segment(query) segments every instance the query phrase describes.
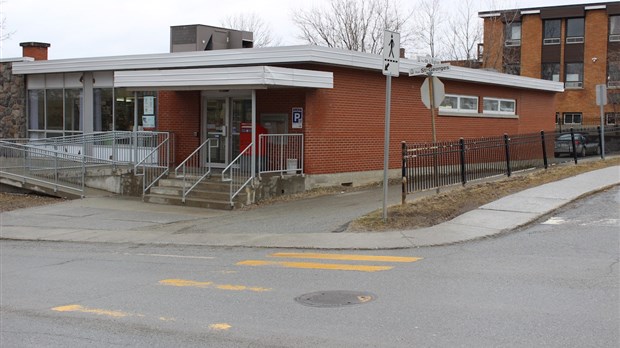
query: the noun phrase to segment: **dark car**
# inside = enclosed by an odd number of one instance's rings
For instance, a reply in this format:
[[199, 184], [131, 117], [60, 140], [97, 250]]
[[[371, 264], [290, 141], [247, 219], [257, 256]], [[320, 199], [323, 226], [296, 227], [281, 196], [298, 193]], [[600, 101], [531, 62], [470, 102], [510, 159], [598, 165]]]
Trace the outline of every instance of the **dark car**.
[[[589, 140], [587, 136], [579, 133], [575, 133], [574, 136], [577, 155], [583, 157], [589, 154], [600, 154], [599, 142]], [[571, 134], [564, 134], [559, 137], [555, 140], [554, 155], [555, 157], [559, 157], [563, 154], [573, 155], [573, 152], [571, 140]]]

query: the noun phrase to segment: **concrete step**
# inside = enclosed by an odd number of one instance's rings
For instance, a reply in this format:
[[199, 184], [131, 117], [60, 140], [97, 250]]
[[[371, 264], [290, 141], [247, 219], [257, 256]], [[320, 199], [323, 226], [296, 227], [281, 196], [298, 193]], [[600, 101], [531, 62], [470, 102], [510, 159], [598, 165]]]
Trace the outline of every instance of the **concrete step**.
[[182, 198], [179, 196], [162, 195], [158, 194], [149, 194], [144, 196], [144, 201], [150, 203], [170, 205], [189, 206], [193, 207], [213, 209], [224, 210], [230, 210], [235, 208], [239, 208], [243, 205], [237, 203], [233, 206], [226, 200], [224, 201], [208, 199], [198, 198], [186, 197], [185, 203], [182, 202]]
[[[199, 185], [190, 192], [188, 193], [187, 197], [196, 198], [211, 199], [221, 201], [227, 201], [230, 195], [228, 187], [226, 191], [220, 190], [205, 190]], [[150, 194], [155, 195], [175, 196], [182, 197], [182, 187], [166, 186], [156, 186], [151, 188]]]

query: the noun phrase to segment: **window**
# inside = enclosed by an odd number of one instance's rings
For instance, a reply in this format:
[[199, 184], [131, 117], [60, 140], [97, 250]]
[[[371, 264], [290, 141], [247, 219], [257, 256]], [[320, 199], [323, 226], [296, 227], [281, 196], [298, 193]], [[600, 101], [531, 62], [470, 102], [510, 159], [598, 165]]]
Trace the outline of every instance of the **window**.
[[609, 88], [620, 88], [620, 62], [616, 61], [608, 61], [607, 72], [608, 70], [608, 82], [607, 84]]
[[564, 120], [564, 124], [567, 125], [578, 125], [582, 123], [582, 114], [580, 113], [565, 113], [563, 114]]
[[29, 130], [45, 130], [45, 90], [28, 90], [28, 101], [29, 123]]
[[478, 97], [470, 96], [450, 95], [446, 95], [442, 103], [438, 108], [445, 110], [450, 110], [458, 112], [471, 113], [478, 113]]
[[516, 101], [513, 99], [505, 99], [491, 98], [483, 97], [483, 113], [505, 114], [510, 115], [515, 115], [516, 107]]
[[561, 19], [554, 19], [552, 20], [545, 20], [543, 26], [544, 26], [543, 39], [543, 45], [549, 45], [560, 44], [561, 38]]
[[94, 117], [93, 128], [94, 131], [113, 131], [113, 88], [95, 88], [93, 92], [94, 97], [93, 102]]
[[620, 42], [620, 15], [616, 16], [610, 16], [609, 19], [609, 42], [613, 41]]
[[565, 71], [565, 88], [583, 88], [583, 63], [567, 63]]
[[571, 18], [567, 19], [566, 24], [566, 44], [577, 43], [584, 43], [584, 17], [580, 18]]
[[80, 131], [82, 130], [83, 109], [82, 105], [83, 101], [82, 94], [82, 89], [65, 89], [65, 96], [64, 100], [65, 104], [64, 111], [64, 129], [69, 132]]
[[606, 113], [605, 116], [607, 125], [619, 125], [620, 123], [620, 113]]
[[559, 82], [560, 80], [560, 63], [543, 63], [541, 71], [542, 73], [541, 79]]
[[46, 92], [46, 129], [51, 130], [63, 130], [63, 89], [47, 89]]
[[514, 75], [520, 75], [520, 65], [518, 64], [505, 64], [504, 69], [504, 73]]
[[506, 37], [505, 46], [521, 46], [521, 22], [514, 22], [512, 23], [506, 23], [505, 28], [505, 39]]

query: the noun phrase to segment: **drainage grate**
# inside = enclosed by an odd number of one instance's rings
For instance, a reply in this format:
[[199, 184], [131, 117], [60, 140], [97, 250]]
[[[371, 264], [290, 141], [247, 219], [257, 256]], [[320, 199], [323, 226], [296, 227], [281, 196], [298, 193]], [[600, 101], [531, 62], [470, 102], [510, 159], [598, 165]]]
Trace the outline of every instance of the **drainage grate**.
[[320, 291], [318, 292], [308, 293], [295, 298], [295, 301], [307, 306], [316, 307], [338, 307], [362, 304], [375, 300], [377, 296], [368, 292], [346, 291]]

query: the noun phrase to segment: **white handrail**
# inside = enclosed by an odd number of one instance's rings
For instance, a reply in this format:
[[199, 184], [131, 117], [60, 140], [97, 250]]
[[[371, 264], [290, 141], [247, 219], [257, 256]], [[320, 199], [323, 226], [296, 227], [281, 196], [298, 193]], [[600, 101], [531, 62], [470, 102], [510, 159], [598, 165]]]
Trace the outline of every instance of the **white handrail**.
[[[190, 154], [180, 165], [175, 168], [175, 176], [179, 176], [179, 171], [182, 171], [183, 180], [182, 191], [182, 202], [185, 203], [187, 195], [201, 182], [210, 175], [212, 170], [211, 155], [211, 151], [213, 147], [219, 147], [219, 138], [209, 138]], [[205, 158], [207, 159], [206, 163], [206, 167], [202, 166]], [[188, 178], [192, 178], [195, 180], [188, 183]], [[207, 150], [207, 154], [205, 157], [204, 153], [205, 147]]]

